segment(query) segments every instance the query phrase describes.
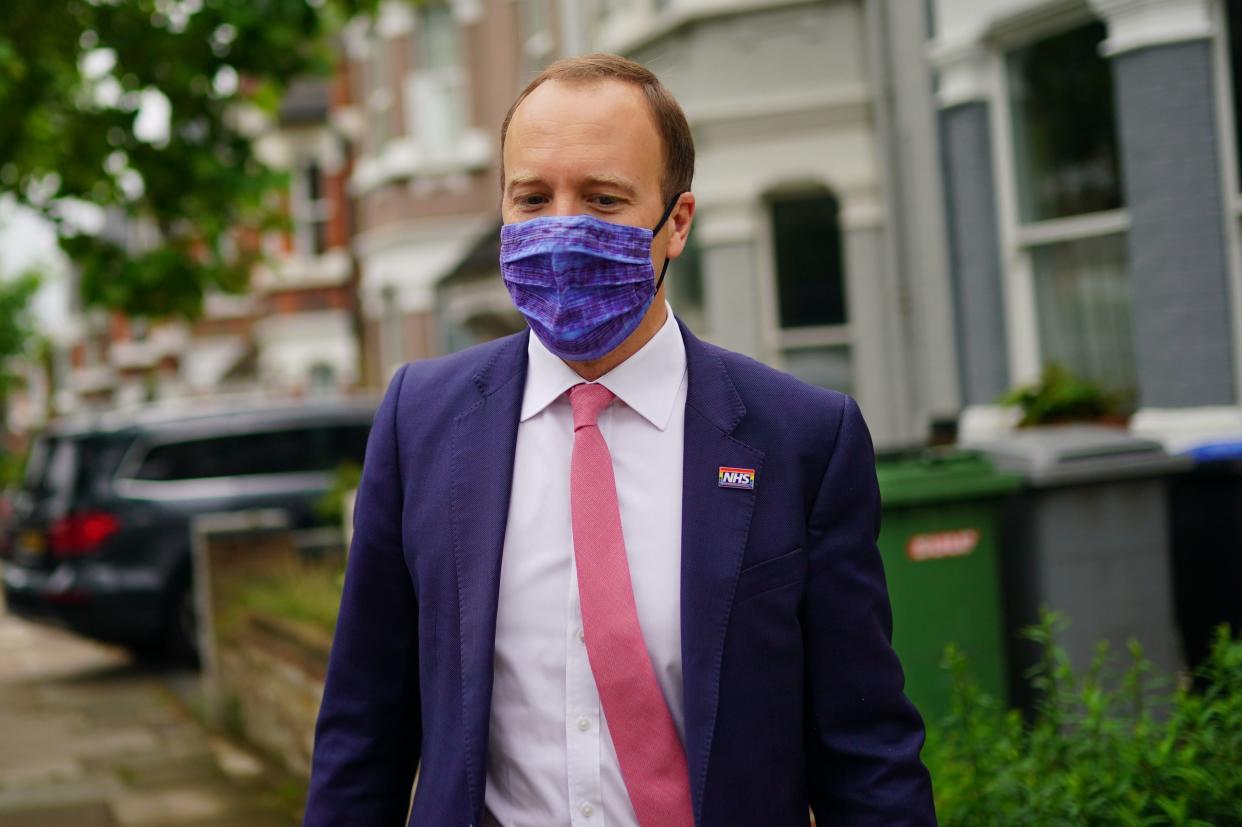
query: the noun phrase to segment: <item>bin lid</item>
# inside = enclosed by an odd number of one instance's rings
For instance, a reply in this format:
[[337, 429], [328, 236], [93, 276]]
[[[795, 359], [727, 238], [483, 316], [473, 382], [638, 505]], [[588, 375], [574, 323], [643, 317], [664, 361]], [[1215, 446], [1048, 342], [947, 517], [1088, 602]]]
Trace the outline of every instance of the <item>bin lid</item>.
[[1008, 437], [976, 446], [990, 457], [999, 469], [1022, 474], [1031, 485], [1047, 486], [1114, 479], [1159, 476], [1188, 469], [1192, 463], [1188, 457], [1170, 456], [1159, 442], [1134, 436], [1120, 428], [1092, 425], [1072, 425], [1021, 429]]
[[913, 452], [899, 457], [881, 458], [877, 463], [877, 473], [884, 506], [916, 504], [1003, 494], [1019, 487], [1023, 480], [1016, 474], [998, 472], [981, 452], [952, 449], [931, 449]]
[[1217, 462], [1242, 459], [1242, 439], [1228, 441], [1211, 442], [1198, 445], [1184, 453], [1198, 462]]

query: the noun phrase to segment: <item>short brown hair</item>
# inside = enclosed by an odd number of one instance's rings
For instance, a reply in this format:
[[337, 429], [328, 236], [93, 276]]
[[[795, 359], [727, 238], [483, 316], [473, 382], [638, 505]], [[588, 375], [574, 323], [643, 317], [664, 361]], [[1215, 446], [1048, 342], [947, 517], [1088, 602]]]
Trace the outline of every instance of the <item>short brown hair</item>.
[[518, 96], [508, 111], [502, 124], [500, 139], [502, 182], [503, 189], [503, 152], [508, 128], [516, 109], [537, 87], [550, 80], [575, 83], [609, 80], [616, 80], [638, 86], [642, 91], [661, 135], [664, 151], [664, 168], [661, 183], [663, 197], [666, 203], [679, 193], [690, 191], [694, 172], [695, 154], [692, 134], [684, 113], [674, 97], [652, 72], [636, 62], [613, 54], [595, 53], [556, 61], [534, 78]]

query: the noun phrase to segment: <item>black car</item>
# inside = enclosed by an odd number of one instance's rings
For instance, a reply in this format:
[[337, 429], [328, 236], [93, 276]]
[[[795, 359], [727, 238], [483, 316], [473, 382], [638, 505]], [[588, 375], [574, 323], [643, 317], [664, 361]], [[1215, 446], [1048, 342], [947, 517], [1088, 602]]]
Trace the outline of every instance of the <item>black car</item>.
[[343, 399], [296, 404], [233, 406], [196, 410], [148, 410], [134, 414], [103, 414], [57, 422], [33, 443], [22, 488], [16, 493], [2, 540], [4, 593], [8, 611], [25, 618], [65, 626], [85, 636], [126, 646], [141, 654], [189, 658], [194, 655], [195, 628], [191, 584], [190, 520], [200, 514], [258, 508], [284, 509], [294, 529], [317, 525], [317, 507], [342, 464], [362, 464], [375, 402]]

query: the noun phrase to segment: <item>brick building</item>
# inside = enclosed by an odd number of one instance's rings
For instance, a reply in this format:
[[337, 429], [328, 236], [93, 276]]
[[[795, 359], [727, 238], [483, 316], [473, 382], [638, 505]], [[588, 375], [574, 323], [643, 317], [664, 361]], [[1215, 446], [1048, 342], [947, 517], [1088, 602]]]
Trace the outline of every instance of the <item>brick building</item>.
[[467, 301], [451, 289], [443, 302], [437, 287], [476, 247], [498, 232], [498, 127], [524, 72], [534, 64], [520, 37], [534, 4], [509, 0], [460, 0], [416, 5], [387, 1], [373, 19], [357, 19], [347, 26], [343, 39], [349, 94], [334, 107], [333, 119], [351, 130], [356, 156], [348, 187], [358, 209], [352, 247], [358, 263], [365, 363], [375, 383], [381, 385], [401, 362], [434, 355], [522, 327], [498, 279], [480, 281]]

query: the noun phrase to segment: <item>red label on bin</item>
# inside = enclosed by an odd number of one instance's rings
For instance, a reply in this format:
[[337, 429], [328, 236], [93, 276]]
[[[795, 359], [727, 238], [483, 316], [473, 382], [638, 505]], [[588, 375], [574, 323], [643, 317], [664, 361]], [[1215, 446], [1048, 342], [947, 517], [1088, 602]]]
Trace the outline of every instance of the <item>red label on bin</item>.
[[975, 529], [962, 529], [951, 531], [914, 535], [907, 542], [907, 556], [914, 561], [922, 561], [967, 555], [977, 548], [981, 533]]

